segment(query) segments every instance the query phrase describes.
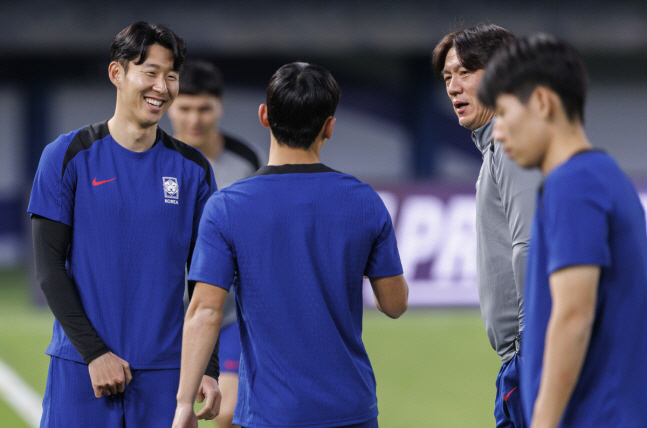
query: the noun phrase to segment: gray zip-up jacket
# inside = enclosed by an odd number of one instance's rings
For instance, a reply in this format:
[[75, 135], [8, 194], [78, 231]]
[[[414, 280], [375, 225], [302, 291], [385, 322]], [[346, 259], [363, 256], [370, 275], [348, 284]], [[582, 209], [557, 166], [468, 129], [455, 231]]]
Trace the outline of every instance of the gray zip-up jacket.
[[491, 345], [499, 355], [503, 363], [509, 362], [515, 352], [515, 338], [523, 329], [524, 306], [523, 301], [524, 274], [526, 266], [526, 258], [534, 213], [536, 192], [543, 177], [538, 170], [524, 170], [506, 155], [500, 143], [492, 141], [492, 128], [494, 120], [490, 121], [472, 133], [472, 138], [483, 157], [483, 162], [476, 185], [477, 276], [481, 313]]

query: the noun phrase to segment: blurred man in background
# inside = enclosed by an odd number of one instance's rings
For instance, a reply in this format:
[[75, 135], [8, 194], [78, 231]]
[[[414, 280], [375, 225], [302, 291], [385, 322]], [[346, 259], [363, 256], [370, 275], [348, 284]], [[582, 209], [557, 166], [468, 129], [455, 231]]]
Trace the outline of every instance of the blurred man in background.
[[179, 95], [169, 109], [169, 116], [174, 132], [174, 137], [200, 150], [211, 163], [219, 190], [234, 182], [247, 177], [254, 173], [261, 165], [259, 158], [252, 146], [222, 131], [219, 126], [224, 110], [222, 73], [212, 64], [201, 60], [188, 60], [185, 65], [180, 75]]
[[[223, 81], [221, 73], [215, 66], [205, 61], [187, 61], [180, 75], [179, 93], [175, 101], [169, 109], [169, 116], [175, 133], [174, 137], [200, 150], [211, 163], [217, 183], [220, 189], [249, 176], [260, 167], [260, 161], [254, 150], [247, 144], [220, 131], [218, 126], [223, 113]], [[240, 353], [240, 337], [237, 323], [233, 289], [225, 301], [223, 318], [220, 331], [219, 350], [220, 371], [219, 384], [222, 395], [221, 409], [215, 421], [220, 428], [231, 427], [237, 396]]]
[[647, 395], [647, 270], [647, 243], [645, 213], [633, 184], [609, 155], [592, 147], [585, 134], [583, 126], [587, 79], [582, 60], [573, 47], [551, 36], [539, 34], [510, 44], [491, 61], [485, 73], [478, 97], [497, 114], [493, 133], [508, 154], [523, 167], [540, 169], [545, 178], [537, 197], [537, 208], [530, 247], [526, 286], [527, 306], [523, 346], [524, 362], [521, 381], [525, 414], [533, 427], [644, 427], [647, 423], [644, 400]]
[[[171, 425], [179, 377], [185, 268], [195, 242], [202, 209], [216, 188], [210, 165], [199, 151], [168, 136], [156, 125], [178, 93], [179, 75], [185, 56], [185, 42], [166, 27], [137, 22], [120, 32], [112, 42], [109, 78], [118, 91], [115, 112], [111, 119], [62, 135], [44, 149], [35, 178], [28, 210], [32, 215], [33, 235], [37, 278], [55, 318], [52, 340], [47, 350], [51, 358], [44, 400], [41, 427], [158, 427]], [[216, 354], [201, 382], [200, 393], [208, 397], [202, 415], [213, 418], [218, 411], [220, 396], [217, 383], [218, 367]]]
[[491, 138], [494, 112], [479, 102], [477, 92], [485, 67], [495, 52], [515, 38], [511, 32], [498, 26], [483, 24], [449, 33], [439, 42], [432, 53], [432, 66], [436, 75], [445, 82], [447, 91], [460, 125], [472, 131], [472, 138], [484, 158], [476, 185], [477, 271], [481, 313], [491, 345], [497, 351], [502, 363], [496, 382], [495, 417], [497, 427], [525, 427], [519, 389], [520, 343], [524, 322], [523, 286], [527, 251], [534, 208], [534, 195], [542, 177], [537, 171], [524, 171], [505, 155], [500, 143]]
[[174, 428], [195, 426], [192, 403], [198, 387], [200, 375], [218, 335], [225, 298], [234, 278], [242, 345], [239, 393], [234, 422], [245, 427], [268, 426], [293, 427], [299, 426], [377, 428], [377, 400], [374, 374], [361, 338], [363, 305], [362, 292], [363, 276], [369, 276], [379, 309], [396, 319], [407, 309], [408, 288], [403, 276], [391, 219], [382, 201], [375, 191], [352, 176], [335, 171], [320, 163], [320, 150], [333, 131], [340, 90], [332, 75], [322, 67], [305, 63], [293, 63], [281, 67], [272, 77], [267, 88], [267, 103], [259, 107], [259, 118], [262, 125], [270, 128], [271, 143], [269, 163], [251, 178], [240, 181], [214, 194], [205, 208], [189, 278], [197, 281], [195, 295], [188, 309], [183, 337], [182, 370]]

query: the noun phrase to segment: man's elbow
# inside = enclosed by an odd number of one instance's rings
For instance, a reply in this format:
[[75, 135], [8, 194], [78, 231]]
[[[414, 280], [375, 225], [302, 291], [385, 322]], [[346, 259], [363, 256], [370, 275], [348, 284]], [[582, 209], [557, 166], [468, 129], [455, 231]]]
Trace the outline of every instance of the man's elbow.
[[185, 323], [194, 323], [200, 326], [207, 326], [209, 327], [220, 326], [223, 316], [223, 310], [209, 306], [197, 304], [194, 308], [189, 307], [186, 316]]
[[211, 327], [216, 327], [220, 326], [223, 316], [223, 311], [218, 309], [210, 308], [205, 308], [200, 312], [200, 316], [203, 321], [203, 323], [207, 324]]
[[402, 274], [395, 276], [389, 277], [369, 278], [373, 289], [376, 303], [378, 309], [391, 318], [398, 318], [408, 309], [408, 296], [409, 292], [408, 285]]
[[386, 307], [382, 307], [384, 313], [392, 319], [396, 319], [400, 317], [408, 308], [408, 303], [406, 299], [395, 304], [390, 305]]
[[36, 271], [36, 281], [46, 298], [50, 296], [58, 291], [60, 292], [60, 287], [58, 288], [56, 286], [67, 280], [66, 273], [62, 276], [57, 269], [41, 269]]
[[384, 313], [391, 318], [396, 319], [400, 317], [408, 308], [408, 287], [405, 282], [400, 295], [396, 298], [392, 298], [380, 305]]
[[595, 315], [593, 311], [571, 311], [564, 316], [563, 322], [564, 328], [572, 333], [577, 340], [588, 340], [592, 331], [595, 318]]

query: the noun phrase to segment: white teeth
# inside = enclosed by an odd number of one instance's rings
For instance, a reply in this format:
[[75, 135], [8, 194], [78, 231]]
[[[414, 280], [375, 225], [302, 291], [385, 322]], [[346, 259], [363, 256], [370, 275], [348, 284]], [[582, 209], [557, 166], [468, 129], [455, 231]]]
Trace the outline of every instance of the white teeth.
[[158, 107], [162, 105], [162, 101], [160, 100], [156, 100], [149, 98], [145, 98], [145, 101], [150, 104], [154, 106]]

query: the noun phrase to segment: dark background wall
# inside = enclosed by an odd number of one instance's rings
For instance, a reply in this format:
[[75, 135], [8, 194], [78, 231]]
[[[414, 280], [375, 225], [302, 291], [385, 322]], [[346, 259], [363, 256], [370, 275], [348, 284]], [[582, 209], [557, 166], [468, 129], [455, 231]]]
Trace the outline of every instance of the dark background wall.
[[[298, 60], [318, 63], [331, 70], [343, 89], [335, 135], [323, 151], [323, 162], [374, 183], [436, 180], [474, 182], [481, 159], [466, 131], [458, 126], [442, 85], [430, 73], [429, 52], [447, 31], [481, 22], [495, 23], [522, 35], [540, 31], [553, 33], [574, 43], [584, 55], [591, 77], [591, 93], [587, 111], [587, 131], [593, 143], [610, 151], [632, 177], [645, 176], [647, 117], [647, 1], [606, 2], [520, 1], [515, 2], [462, 0], [447, 2], [417, 1], [263, 1], [259, 0], [221, 1], [53, 1], [0, 2], [0, 265], [21, 263], [25, 255], [26, 217], [24, 210], [32, 178], [43, 147], [61, 133], [108, 118], [113, 113], [115, 92], [107, 78], [110, 42], [118, 31], [137, 20], [166, 24], [187, 41], [188, 55], [213, 60], [222, 70], [226, 79], [224, 128], [251, 141], [264, 153], [270, 141], [267, 132], [257, 124], [256, 109], [263, 101], [266, 82], [279, 65]], [[161, 126], [171, 130], [166, 119]]]

